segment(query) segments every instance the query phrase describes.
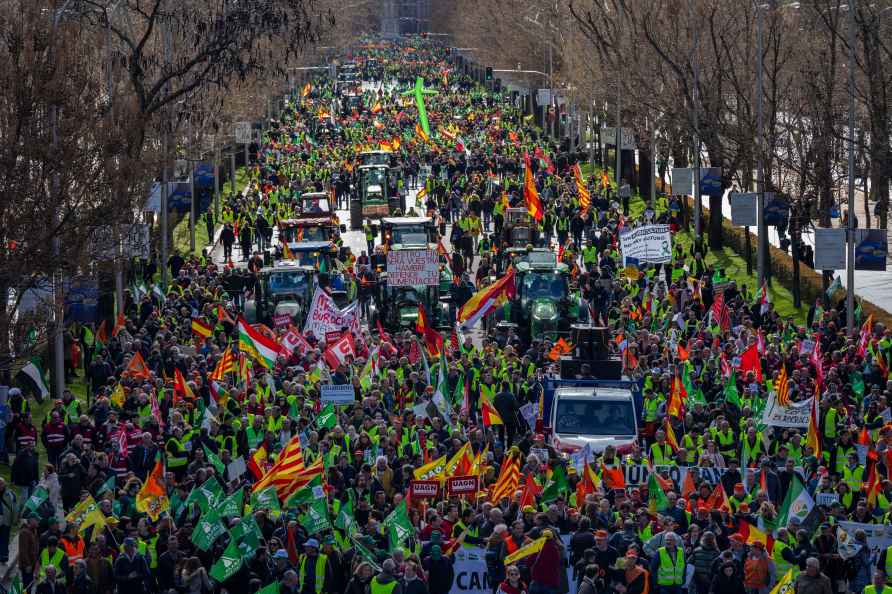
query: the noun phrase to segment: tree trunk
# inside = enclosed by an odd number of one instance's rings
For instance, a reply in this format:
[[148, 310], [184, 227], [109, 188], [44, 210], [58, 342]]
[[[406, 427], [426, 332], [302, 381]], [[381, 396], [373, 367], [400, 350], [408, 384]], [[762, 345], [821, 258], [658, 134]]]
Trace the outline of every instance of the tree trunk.
[[649, 146], [644, 148], [639, 149], [639, 188], [641, 196], [646, 203], [650, 204], [651, 188], [655, 180], [655, 173], [653, 170], [653, 155]]

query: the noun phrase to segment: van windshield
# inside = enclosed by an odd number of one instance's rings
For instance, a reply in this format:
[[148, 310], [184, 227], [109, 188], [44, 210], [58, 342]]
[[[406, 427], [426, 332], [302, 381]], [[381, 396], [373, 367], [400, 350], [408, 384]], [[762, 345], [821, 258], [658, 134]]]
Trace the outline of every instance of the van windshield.
[[593, 399], [579, 400], [570, 400], [558, 399], [554, 433], [597, 436], [620, 435], [636, 435], [636, 428], [632, 405], [632, 401], [601, 401]]

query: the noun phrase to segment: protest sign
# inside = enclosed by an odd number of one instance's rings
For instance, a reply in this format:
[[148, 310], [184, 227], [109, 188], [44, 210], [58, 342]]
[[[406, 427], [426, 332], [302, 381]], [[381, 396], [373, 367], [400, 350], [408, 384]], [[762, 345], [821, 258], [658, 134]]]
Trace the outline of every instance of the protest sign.
[[769, 426], [797, 428], [806, 428], [809, 422], [809, 418], [811, 410], [812, 398], [799, 402], [793, 403], [789, 406], [782, 406], [777, 404], [775, 395], [773, 392], [769, 394], [769, 398], [762, 416], [762, 423]]
[[290, 315], [286, 314], [277, 314], [273, 316], [274, 327], [278, 328], [290, 326], [292, 320]]
[[439, 256], [436, 249], [420, 249], [418, 250], [390, 250], [387, 254], [387, 285], [392, 286], [435, 286], [439, 284]]
[[855, 531], [860, 529], [864, 531], [867, 537], [868, 546], [872, 549], [885, 550], [887, 547], [892, 546], [892, 524], [871, 524], [846, 521], [839, 521], [838, 525], [844, 529], [849, 535], [854, 535]]
[[625, 266], [625, 258], [633, 258], [639, 262], [662, 263], [670, 263], [672, 248], [670, 229], [668, 225], [646, 225], [620, 233], [620, 244]]
[[332, 384], [320, 386], [320, 397], [322, 403], [332, 403], [336, 405], [342, 405], [353, 404], [355, 401], [355, 390], [352, 384], [344, 384], [342, 385]]
[[446, 483], [449, 496], [469, 496], [475, 494], [479, 489], [479, 478], [476, 476], [458, 476], [448, 478]]
[[825, 506], [830, 507], [834, 503], [839, 502], [839, 495], [836, 493], [817, 493], [815, 496], [815, 501], [818, 506]]
[[436, 499], [439, 490], [440, 482], [436, 480], [412, 480], [410, 483], [410, 490], [412, 499], [417, 498]]
[[342, 310], [338, 308], [333, 299], [322, 288], [317, 288], [309, 310], [303, 332], [311, 332], [319, 340], [323, 340], [328, 332], [340, 331], [344, 328], [348, 328], [355, 336], [360, 334], [358, 302], [355, 301]]

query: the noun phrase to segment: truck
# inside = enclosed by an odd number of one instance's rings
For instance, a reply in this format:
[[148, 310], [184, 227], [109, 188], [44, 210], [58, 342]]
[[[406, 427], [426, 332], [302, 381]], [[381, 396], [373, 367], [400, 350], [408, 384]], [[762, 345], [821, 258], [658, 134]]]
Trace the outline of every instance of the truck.
[[614, 446], [619, 455], [629, 453], [638, 436], [641, 425], [640, 413], [643, 403], [639, 383], [631, 381], [552, 379], [546, 378], [544, 382], [543, 409], [543, 426], [536, 429], [546, 435], [547, 443], [559, 451], [568, 454], [576, 452], [588, 445], [595, 454], [601, 453], [607, 446]]

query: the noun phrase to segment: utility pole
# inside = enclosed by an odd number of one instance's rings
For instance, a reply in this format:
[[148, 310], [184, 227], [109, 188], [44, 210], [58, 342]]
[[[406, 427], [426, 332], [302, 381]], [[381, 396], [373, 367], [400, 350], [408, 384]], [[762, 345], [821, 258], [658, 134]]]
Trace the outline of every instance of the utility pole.
[[[616, 87], [616, 127], [615, 164], [616, 194], [618, 199], [621, 186], [621, 158], [622, 136], [621, 111], [621, 74], [617, 72]], [[622, 9], [618, 10], [619, 25], [617, 31], [623, 31]]]
[[[694, 181], [694, 213], [695, 223], [694, 227], [695, 233], [695, 251], [700, 251], [702, 242], [702, 227], [701, 216], [702, 208], [700, 192], [700, 179], [701, 157], [699, 130], [699, 111], [698, 107], [699, 95], [699, 29], [693, 21], [693, 14], [690, 19], [694, 26], [694, 44], [693, 67], [694, 80], [692, 94], [692, 101], [694, 132], [694, 158], [695, 164]], [[691, 4], [689, 4], [689, 15], [691, 11]], [[718, 212], [713, 216], [719, 216]]]
[[554, 125], [556, 117], [554, 90], [553, 77], [553, 50], [550, 41], [547, 41], [548, 45], [548, 72], [549, 94], [549, 102], [551, 109], [552, 107], [554, 117], [550, 123], [548, 123], [551, 137], [554, 138], [555, 134], [554, 129]]
[[[162, 116], [162, 177], [161, 200], [161, 261], [159, 265], [163, 290], [166, 292], [168, 285], [168, 271], [167, 264], [169, 256], [168, 230], [169, 166], [168, 162], [170, 143], [170, 126], [171, 118], [165, 112]], [[172, 60], [172, 43], [170, 27], [168, 21], [162, 20], [161, 31], [163, 39], [165, 63], [169, 65]], [[169, 84], [166, 89], [169, 91]]]
[[849, 336], [855, 336], [856, 332], [854, 314], [854, 286], [855, 252], [854, 237], [856, 229], [855, 225], [854, 200], [854, 160], [855, 156], [854, 135], [855, 116], [854, 111], [854, 95], [855, 91], [854, 76], [855, 62], [854, 58], [855, 28], [854, 14], [856, 9], [854, 0], [850, 0], [848, 8], [848, 147], [848, 189], [848, 221], [846, 237], [847, 267], [846, 316], [847, 329]]
[[756, 91], [757, 115], [757, 250], [757, 272], [758, 286], [761, 287], [766, 281], [766, 275], [767, 235], [765, 227], [765, 197], [764, 156], [763, 152], [764, 146], [763, 97], [764, 93], [763, 86], [763, 45], [764, 11], [760, 4], [756, 4], [757, 14], [757, 50], [756, 62], [757, 66]]

